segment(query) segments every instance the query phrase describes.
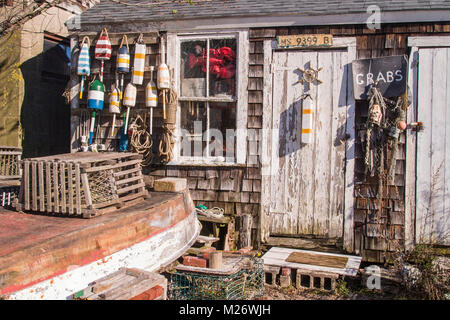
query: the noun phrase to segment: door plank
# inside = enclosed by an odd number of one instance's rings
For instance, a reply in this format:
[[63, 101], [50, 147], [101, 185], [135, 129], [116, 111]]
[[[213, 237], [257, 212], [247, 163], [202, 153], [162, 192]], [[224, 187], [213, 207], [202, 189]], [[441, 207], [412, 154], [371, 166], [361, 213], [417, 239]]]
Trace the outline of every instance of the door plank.
[[329, 232], [328, 236], [332, 238], [339, 238], [343, 236], [344, 199], [345, 189], [345, 141], [346, 127], [347, 86], [343, 83], [342, 79], [347, 79], [345, 72], [345, 67], [348, 57], [347, 52], [334, 52], [333, 75], [333, 109], [331, 130], [332, 134], [330, 143], [331, 147], [330, 166], [330, 196], [329, 219]]
[[319, 73], [320, 79], [323, 83], [317, 85], [317, 99], [315, 103], [314, 140], [315, 144], [314, 161], [313, 165], [314, 169], [314, 178], [313, 182], [314, 198], [314, 216], [313, 235], [327, 235], [329, 231], [330, 177], [330, 166], [332, 135], [333, 128], [332, 123], [333, 95], [332, 91], [333, 87], [333, 72], [332, 67], [335, 62], [331, 51], [325, 52], [318, 52], [316, 61], [312, 66], [314, 69], [323, 68]]
[[283, 231], [283, 221], [284, 211], [282, 195], [283, 190], [281, 190], [280, 165], [282, 165], [280, 158], [280, 139], [282, 138], [280, 135], [280, 117], [282, 104], [285, 99], [286, 90], [284, 85], [287, 80], [285, 72], [282, 68], [286, 67], [287, 57], [287, 52], [277, 53], [274, 55], [273, 64], [274, 65], [273, 74], [274, 79], [273, 86], [273, 92], [272, 129], [273, 127], [272, 146], [271, 173], [272, 186], [271, 191], [271, 201], [270, 212], [276, 214], [271, 214], [271, 233], [278, 233]]
[[[431, 112], [432, 116], [432, 143], [431, 148], [432, 156], [431, 160], [432, 180], [431, 198], [432, 208], [432, 234], [430, 235], [433, 242], [440, 243], [444, 241], [445, 225], [445, 177], [445, 143], [446, 129], [445, 116], [447, 107], [446, 100], [446, 82], [448, 69], [447, 66], [447, 58], [446, 49], [436, 47], [433, 51], [433, 63], [432, 108]], [[447, 73], [442, 71], [447, 69]]]
[[[307, 144], [302, 144], [301, 147], [299, 159], [300, 163], [300, 173], [299, 204], [299, 211], [298, 234], [305, 234], [309, 235], [313, 234], [314, 218], [314, 196], [315, 194], [312, 183], [314, 180], [315, 144], [314, 142], [317, 136], [315, 131], [316, 127], [315, 120], [317, 116], [317, 101], [318, 97], [317, 92], [317, 88], [313, 83], [308, 90], [313, 100], [313, 113], [312, 117], [313, 127], [313, 143]], [[302, 54], [302, 59], [301, 68], [305, 70], [305, 64], [311, 61], [312, 66], [316, 68], [317, 60], [317, 52], [306, 52]], [[301, 122], [299, 122], [299, 130], [301, 133]]]
[[446, 55], [447, 69], [446, 73], [447, 77], [446, 82], [446, 100], [445, 121], [447, 128], [445, 132], [445, 162], [444, 195], [444, 207], [445, 209], [442, 214], [442, 225], [441, 227], [444, 232], [445, 238], [444, 244], [449, 245], [450, 243], [450, 179], [450, 163], [449, 165], [450, 157], [450, 130], [448, 127], [450, 123], [450, 61], [449, 63], [450, 55], [450, 48], [446, 48]]
[[430, 205], [431, 175], [431, 135], [432, 131], [431, 118], [431, 111], [426, 109], [424, 106], [431, 106], [432, 100], [432, 93], [431, 88], [433, 84], [431, 70], [433, 70], [433, 49], [422, 49], [419, 52], [420, 57], [419, 70], [418, 113], [418, 119], [423, 122], [426, 129], [418, 134], [417, 154], [418, 172], [416, 184], [417, 194], [417, 218], [416, 223], [417, 241], [422, 242], [429, 233], [429, 225], [425, 220]]

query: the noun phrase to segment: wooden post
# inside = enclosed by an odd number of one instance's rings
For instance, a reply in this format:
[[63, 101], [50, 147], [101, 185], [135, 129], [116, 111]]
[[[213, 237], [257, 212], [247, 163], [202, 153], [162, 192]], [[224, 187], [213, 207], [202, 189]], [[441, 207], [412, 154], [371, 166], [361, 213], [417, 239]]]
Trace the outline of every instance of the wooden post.
[[252, 220], [252, 216], [249, 214], [245, 214], [240, 217], [241, 219], [239, 234], [240, 242], [240, 248], [243, 248], [251, 246], [251, 234]]
[[221, 269], [222, 267], [222, 252], [211, 252], [210, 254], [209, 267], [212, 269]]

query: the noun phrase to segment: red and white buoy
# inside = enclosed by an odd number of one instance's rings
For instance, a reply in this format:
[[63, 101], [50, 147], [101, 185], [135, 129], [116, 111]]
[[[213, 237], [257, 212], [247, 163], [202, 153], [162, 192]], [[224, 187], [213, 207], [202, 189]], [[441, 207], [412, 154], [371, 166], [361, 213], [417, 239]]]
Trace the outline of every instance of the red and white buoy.
[[103, 82], [103, 77], [104, 61], [106, 60], [110, 60], [111, 56], [111, 43], [106, 28], [104, 28], [101, 32], [96, 44], [94, 58], [101, 61], [100, 76], [100, 82]]

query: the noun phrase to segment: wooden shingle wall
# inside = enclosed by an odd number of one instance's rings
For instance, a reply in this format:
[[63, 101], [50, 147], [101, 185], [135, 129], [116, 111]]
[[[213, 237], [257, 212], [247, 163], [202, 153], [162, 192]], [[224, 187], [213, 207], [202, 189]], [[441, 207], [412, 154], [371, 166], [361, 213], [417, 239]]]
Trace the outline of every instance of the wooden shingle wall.
[[[400, 136], [398, 154], [396, 164], [395, 184], [385, 188], [381, 204], [377, 198], [377, 178], [364, 180], [364, 171], [362, 139], [365, 133], [364, 125], [367, 118], [368, 103], [363, 101], [357, 101], [356, 108], [356, 145], [354, 211], [355, 253], [362, 255], [364, 260], [370, 262], [380, 262], [389, 261], [393, 252], [404, 248], [405, 232], [404, 228], [405, 218], [404, 190], [405, 180], [405, 161], [406, 149], [404, 131]], [[303, 34], [331, 34], [335, 37], [355, 37], [357, 41], [357, 59], [372, 58], [395, 55], [409, 55], [409, 50], [406, 39], [410, 36], [420, 36], [446, 34], [450, 34], [450, 23], [429, 23], [427, 24], [400, 24], [382, 25], [380, 30], [369, 30], [365, 25], [301, 27], [265, 28], [254, 29], [250, 30], [251, 44], [256, 48], [262, 48], [262, 41], [266, 39], [276, 40], [276, 36]], [[256, 97], [260, 94], [255, 83], [253, 87], [249, 87], [249, 94]], [[262, 57], [255, 52], [252, 61], [262, 61]], [[255, 74], [260, 72], [257, 65], [252, 69]]]

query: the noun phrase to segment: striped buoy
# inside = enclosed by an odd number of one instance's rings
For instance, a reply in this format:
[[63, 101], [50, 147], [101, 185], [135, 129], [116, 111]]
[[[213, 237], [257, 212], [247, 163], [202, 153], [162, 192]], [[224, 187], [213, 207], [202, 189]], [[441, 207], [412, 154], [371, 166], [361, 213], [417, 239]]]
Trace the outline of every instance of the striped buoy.
[[169, 89], [170, 87], [170, 76], [168, 66], [164, 63], [163, 63], [158, 67], [157, 78], [157, 83], [158, 89], [162, 90], [165, 89]]
[[117, 58], [117, 72], [122, 74], [127, 73], [130, 71], [130, 57], [128, 47], [128, 43], [127, 46], [123, 45], [119, 48]]
[[120, 97], [120, 92], [119, 88], [116, 88], [115, 85], [112, 85], [112, 90], [109, 99], [109, 112], [115, 114], [120, 113], [120, 100], [119, 95]]
[[80, 95], [80, 99], [82, 99], [84, 88], [84, 84], [85, 76], [89, 76], [90, 74], [90, 59], [89, 52], [90, 42], [89, 37], [85, 36], [82, 41], [80, 53], [79, 52], [77, 71], [77, 75], [81, 76]]
[[109, 99], [109, 112], [113, 114], [113, 119], [112, 123], [111, 136], [114, 136], [114, 130], [115, 126], [116, 114], [120, 114], [120, 90], [114, 85], [112, 85], [111, 92]]
[[134, 107], [136, 103], [136, 95], [137, 91], [136, 86], [131, 83], [128, 83], [125, 90], [123, 100], [123, 105], [129, 107]]
[[104, 61], [106, 60], [110, 60], [111, 56], [111, 43], [106, 28], [103, 28], [96, 44], [95, 49], [94, 55], [95, 59], [99, 60], [101, 61], [100, 76], [100, 81], [103, 82], [103, 77]]
[[89, 88], [88, 95], [88, 108], [92, 109], [101, 110], [103, 109], [104, 99], [104, 87], [103, 83], [98, 80], [94, 80], [91, 84]]
[[92, 144], [94, 129], [96, 113], [97, 109], [99, 111], [103, 109], [104, 97], [104, 87], [102, 83], [98, 80], [94, 80], [91, 84], [89, 88], [88, 95], [88, 108], [93, 109], [92, 117], [91, 118], [90, 129], [89, 144]]
[[[129, 73], [130, 69], [130, 59], [128, 42], [127, 37], [126, 35], [123, 35], [118, 52], [117, 58], [116, 71], [120, 76], [120, 99], [122, 99], [124, 76], [125, 73]], [[124, 43], [125, 41], [126, 45], [125, 47]]]
[[146, 46], [143, 42], [143, 36], [141, 33], [135, 45], [134, 63], [133, 64], [132, 78], [131, 81], [133, 84], [142, 85], [144, 77], [145, 59], [146, 50]]
[[304, 143], [312, 143], [313, 133], [313, 102], [312, 98], [308, 95], [303, 99], [302, 114], [302, 119], [301, 142]]
[[162, 90], [163, 114], [163, 119], [166, 120], [166, 107], [165, 102], [166, 104], [165, 91], [170, 88], [170, 75], [168, 67], [165, 63], [165, 47], [164, 43], [161, 43], [161, 59], [162, 63], [159, 65], [157, 73], [157, 85], [158, 89]]
[[157, 87], [155, 83], [153, 81], [153, 73], [154, 67], [150, 66], [151, 77], [146, 87], [146, 107], [150, 107], [150, 134], [152, 134], [152, 129], [153, 109], [155, 107], [157, 107], [158, 101], [157, 91]]
[[125, 127], [124, 132], [127, 132], [129, 115], [130, 107], [134, 107], [136, 103], [136, 97], [137, 91], [136, 86], [131, 83], [128, 83], [125, 90], [123, 100], [123, 105], [127, 107], [127, 111], [125, 123]]

